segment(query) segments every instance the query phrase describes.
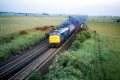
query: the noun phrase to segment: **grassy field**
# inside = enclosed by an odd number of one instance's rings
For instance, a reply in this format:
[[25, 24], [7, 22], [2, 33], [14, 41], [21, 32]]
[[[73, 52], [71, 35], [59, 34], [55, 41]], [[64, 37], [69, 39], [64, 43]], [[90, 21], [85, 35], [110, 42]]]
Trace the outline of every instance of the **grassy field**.
[[[50, 31], [42, 32], [43, 31], [38, 31], [34, 29], [31, 28], [40, 27], [54, 25], [55, 27], [62, 23], [63, 21], [67, 19], [68, 18], [62, 17], [34, 17], [26, 16], [28, 17], [22, 16], [0, 16], [0, 61], [6, 60], [11, 57], [11, 56], [16, 55], [22, 51], [23, 51], [33, 45], [34, 45], [39, 42], [46, 38], [49, 34]], [[25, 30], [27, 34], [21, 35], [19, 34], [18, 30]], [[12, 37], [14, 38], [8, 39], [9, 38]], [[5, 39], [6, 37], [7, 39]]]
[[26, 30], [27, 32], [27, 34], [20, 35], [20, 34], [15, 33], [14, 38], [13, 39], [5, 40], [4, 41], [0, 43], [0, 62], [4, 61], [10, 58], [11, 56], [19, 54], [23, 51], [30, 48], [31, 46], [36, 44], [46, 38], [47, 38], [48, 35], [46, 34], [49, 34], [49, 31], [44, 32], [38, 31], [34, 29], [30, 29], [32, 30]]
[[92, 30], [96, 30], [98, 33], [98, 41], [99, 47], [98, 45], [99, 49], [99, 57], [100, 71], [103, 73], [101, 74], [100, 75], [100, 80], [119, 80], [120, 78], [120, 60], [119, 62], [120, 58], [120, 23], [118, 23], [114, 22], [114, 20], [109, 18], [109, 19], [107, 18], [103, 19], [97, 18], [99, 19], [89, 19], [87, 23], [87, 26]]
[[[102, 35], [115, 36], [120, 37], [120, 23], [118, 23], [114, 22], [114, 20], [109, 18], [101, 19], [99, 18], [95, 19], [90, 19], [92, 18], [88, 19], [87, 26], [90, 28], [88, 29], [95, 30], [100, 34]], [[104, 22], [103, 23], [103, 21], [104, 21]]]
[[55, 26], [60, 24], [68, 18], [64, 17], [39, 17], [25, 16], [0, 16], [0, 36], [3, 36], [10, 33], [15, 32], [22, 29], [28, 29], [38, 27], [46, 26], [46, 25], [50, 26], [51, 25], [55, 25]]

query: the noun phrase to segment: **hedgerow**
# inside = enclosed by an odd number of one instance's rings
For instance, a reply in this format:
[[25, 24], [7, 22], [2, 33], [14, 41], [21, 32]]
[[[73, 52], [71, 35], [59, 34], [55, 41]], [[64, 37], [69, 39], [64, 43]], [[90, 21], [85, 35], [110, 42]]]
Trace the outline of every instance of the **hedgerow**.
[[90, 38], [91, 35], [90, 32], [86, 31], [81, 31], [80, 33], [76, 35], [75, 41], [72, 43], [71, 50], [75, 50], [73, 51], [77, 50], [83, 46], [83, 44], [82, 44], [86, 39]]
[[76, 51], [77, 49], [83, 46], [83, 45], [79, 40], [75, 40], [72, 44], [71, 49], [72, 50]]
[[76, 40], [79, 40], [82, 44], [86, 39], [90, 38], [91, 35], [90, 32], [86, 31], [81, 31], [80, 33], [76, 35], [76, 37], [77, 35]]

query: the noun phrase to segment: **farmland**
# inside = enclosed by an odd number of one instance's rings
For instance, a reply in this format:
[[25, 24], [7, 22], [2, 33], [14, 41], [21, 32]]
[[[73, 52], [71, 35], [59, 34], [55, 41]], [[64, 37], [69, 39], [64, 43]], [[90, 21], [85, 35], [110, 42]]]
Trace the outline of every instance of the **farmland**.
[[68, 18], [62, 17], [39, 17], [25, 16], [0, 16], [0, 36], [4, 36], [4, 35], [14, 32], [18, 32], [16, 31], [23, 29], [21, 30], [25, 29], [29, 29], [37, 27], [47, 26], [54, 25], [54, 26], [58, 25], [63, 22], [63, 21], [67, 19]]
[[103, 79], [106, 80], [119, 80], [120, 78], [120, 61], [119, 63], [120, 57], [120, 23], [117, 23], [113, 21], [115, 20], [108, 18], [110, 19], [102, 19], [98, 18], [100, 19], [89, 19], [88, 23], [87, 21], [87, 26], [92, 30], [96, 30], [98, 33], [98, 42], [99, 46], [98, 44], [99, 50], [99, 64], [102, 65], [98, 67], [100, 67], [100, 71], [102, 71], [102, 74], [100, 74], [100, 79], [103, 80]]
[[[118, 23], [114, 22], [114, 19], [110, 18], [101, 18], [103, 19], [99, 18], [89, 18], [87, 23], [87, 27], [88, 25], [89, 29], [94, 30], [96, 30], [99, 34], [109, 36], [115, 36], [120, 37], [120, 23]], [[115, 17], [115, 19], [116, 19], [116, 18]]]

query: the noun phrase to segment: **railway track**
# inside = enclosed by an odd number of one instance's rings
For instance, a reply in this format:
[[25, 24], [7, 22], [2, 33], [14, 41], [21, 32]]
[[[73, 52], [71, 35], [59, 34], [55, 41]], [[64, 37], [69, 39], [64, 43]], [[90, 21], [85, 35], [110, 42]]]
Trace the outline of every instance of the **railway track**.
[[28, 75], [29, 74], [31, 70], [35, 70], [36, 69], [45, 62], [48, 58], [49, 57], [53, 54], [51, 53], [53, 53], [58, 49], [56, 48], [52, 48], [50, 49], [43, 54], [43, 55], [39, 57], [27, 66], [20, 71], [9, 79], [12, 80], [21, 80], [26, 79], [24, 78], [29, 79], [25, 77], [27, 76], [25, 75]]
[[10, 78], [12, 76], [17, 73], [17, 71], [21, 70], [22, 68], [29, 64], [31, 63], [29, 62], [31, 62], [37, 57], [43, 54], [44, 51], [48, 49], [50, 45], [48, 41], [49, 40], [46, 40], [42, 42], [41, 45], [40, 45], [32, 50], [26, 53], [18, 58], [17, 58], [14, 60], [6, 64], [1, 67], [0, 68], [0, 79], [2, 80], [6, 80]]
[[74, 35], [79, 32], [80, 28], [80, 25], [75, 31], [69, 38], [69, 39], [65, 41], [65, 42], [61, 47], [57, 48], [49, 48], [50, 44], [49, 44], [47, 39], [47, 41], [43, 41], [45, 42], [39, 46], [31, 51], [28, 52], [24, 55], [16, 59], [5, 65], [0, 68], [0, 80], [9, 80], [7, 79], [12, 80], [27, 80], [30, 72], [32, 71], [30, 70], [34, 70], [38, 71], [38, 69], [41, 73], [41, 75], [43, 75], [48, 72], [48, 68], [49, 66], [52, 62], [56, 55], [63, 51], [68, 49], [72, 43]]
[[16, 74], [9, 79], [12, 80], [27, 80], [30, 78], [27, 76], [31, 75], [29, 74], [31, 71], [32, 70], [40, 71], [42, 76], [48, 72], [49, 65], [51, 64], [56, 55], [60, 53], [60, 52], [64, 52], [63, 51], [68, 49], [72, 43], [71, 43], [73, 40], [74, 35], [78, 32], [79, 32], [79, 28], [80, 30], [79, 26], [77, 30], [76, 28], [76, 30], [69, 38], [61, 47], [57, 48], [51, 48], [45, 52], [42, 56], [39, 57], [30, 64], [24, 68]]

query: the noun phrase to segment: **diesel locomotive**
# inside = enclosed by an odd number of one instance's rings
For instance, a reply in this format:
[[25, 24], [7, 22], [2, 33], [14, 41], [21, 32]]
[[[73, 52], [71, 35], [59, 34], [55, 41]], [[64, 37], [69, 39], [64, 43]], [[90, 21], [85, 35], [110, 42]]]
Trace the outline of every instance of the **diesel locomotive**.
[[76, 28], [77, 27], [72, 24], [68, 25], [67, 27], [61, 28], [58, 29], [51, 32], [49, 36], [49, 42], [51, 45], [51, 47], [59, 47], [63, 41], [67, 39], [69, 35], [73, 33]]
[[71, 17], [71, 15], [68, 20], [63, 23], [58, 27], [60, 28], [53, 31], [49, 34], [49, 42], [51, 45], [51, 47], [59, 47], [68, 37], [69, 36], [74, 32], [78, 25], [83, 24], [86, 20], [86, 18], [81, 19], [83, 18], [79, 17], [75, 18], [77, 17]]

